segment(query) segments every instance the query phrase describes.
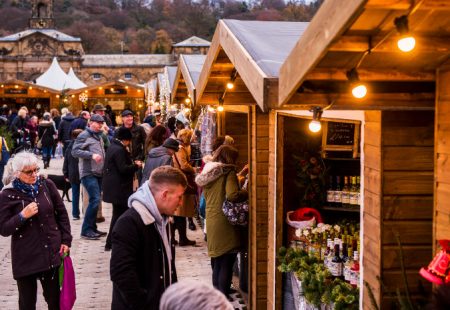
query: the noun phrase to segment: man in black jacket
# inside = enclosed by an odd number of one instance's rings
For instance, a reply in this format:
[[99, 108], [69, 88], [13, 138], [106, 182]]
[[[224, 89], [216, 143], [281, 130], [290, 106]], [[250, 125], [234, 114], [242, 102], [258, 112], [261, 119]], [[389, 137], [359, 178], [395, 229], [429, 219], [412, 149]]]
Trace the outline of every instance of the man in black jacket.
[[181, 170], [168, 166], [163, 166], [154, 170], [149, 179], [128, 200], [129, 209], [120, 217], [114, 228], [112, 236], [112, 251], [110, 265], [110, 274], [113, 285], [112, 310], [131, 309], [158, 309], [161, 296], [166, 288], [177, 280], [174, 259], [174, 250], [171, 245], [168, 215], [173, 214], [177, 208], [181, 205], [183, 194], [187, 185], [187, 180]]
[[68, 112], [62, 119], [59, 125], [58, 132], [58, 137], [59, 141], [63, 143], [63, 153], [65, 156], [67, 148], [71, 140], [71, 132], [70, 128], [72, 123], [75, 119], [71, 112]]

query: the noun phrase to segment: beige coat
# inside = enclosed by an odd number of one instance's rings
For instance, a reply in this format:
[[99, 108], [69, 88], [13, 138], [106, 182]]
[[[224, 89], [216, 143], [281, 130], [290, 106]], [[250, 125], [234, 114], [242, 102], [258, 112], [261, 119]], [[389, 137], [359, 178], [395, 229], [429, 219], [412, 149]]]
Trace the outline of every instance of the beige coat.
[[[173, 166], [180, 169], [187, 175], [195, 175], [195, 169], [190, 165], [189, 160], [190, 160], [188, 151], [185, 147], [181, 145], [180, 150], [173, 155]], [[176, 216], [189, 217], [195, 217], [196, 198], [195, 194], [184, 194], [183, 197], [183, 202], [182, 206], [178, 208], [174, 215]]]

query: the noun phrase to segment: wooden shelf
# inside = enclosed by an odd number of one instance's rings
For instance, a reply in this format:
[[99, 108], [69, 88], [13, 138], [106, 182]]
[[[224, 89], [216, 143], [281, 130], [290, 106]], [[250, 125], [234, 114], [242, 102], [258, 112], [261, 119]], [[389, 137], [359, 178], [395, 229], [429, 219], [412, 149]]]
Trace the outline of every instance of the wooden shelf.
[[336, 212], [352, 212], [359, 213], [360, 211], [360, 207], [335, 207], [325, 206], [318, 210], [338, 211]]
[[360, 158], [338, 158], [332, 157], [334, 158], [329, 158], [326, 157], [322, 159], [325, 160], [340, 161], [360, 161]]

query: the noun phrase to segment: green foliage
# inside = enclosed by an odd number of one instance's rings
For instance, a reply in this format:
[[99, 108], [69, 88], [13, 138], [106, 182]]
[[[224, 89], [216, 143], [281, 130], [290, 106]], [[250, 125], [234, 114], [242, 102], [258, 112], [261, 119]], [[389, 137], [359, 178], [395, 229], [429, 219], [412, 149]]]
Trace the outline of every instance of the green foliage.
[[14, 143], [13, 141], [11, 132], [9, 131], [7, 126], [1, 126], [0, 129], [0, 136], [4, 138], [7, 143], [8, 146], [10, 150], [13, 148]]
[[339, 310], [350, 309], [358, 309], [359, 305], [359, 290], [353, 287], [349, 284], [337, 278], [333, 278], [331, 274], [324, 264], [315, 257], [309, 256], [306, 251], [290, 248], [281, 247], [278, 252], [277, 258], [279, 262], [278, 270], [285, 273], [293, 271], [301, 282], [304, 295], [307, 302], [318, 307], [321, 303], [326, 304], [334, 303], [334, 309]]

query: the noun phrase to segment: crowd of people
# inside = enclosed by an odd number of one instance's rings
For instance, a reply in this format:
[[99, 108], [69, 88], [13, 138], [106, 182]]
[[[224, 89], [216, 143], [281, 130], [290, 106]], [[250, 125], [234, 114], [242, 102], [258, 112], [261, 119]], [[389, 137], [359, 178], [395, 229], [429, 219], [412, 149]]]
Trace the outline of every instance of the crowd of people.
[[[39, 174], [39, 156], [41, 156], [44, 169], [48, 168], [57, 147], [61, 148], [64, 158], [62, 173], [72, 188], [72, 220], [77, 221], [83, 217], [80, 238], [87, 240], [98, 240], [106, 236], [104, 249], [111, 252], [110, 273], [113, 284], [112, 309], [157, 309], [163, 294], [171, 284], [177, 282], [175, 262], [175, 246], [194, 246], [196, 242], [187, 238], [187, 229], [197, 229], [193, 219], [201, 215], [212, 268], [212, 285], [226, 297], [230, 298], [233, 269], [237, 254], [246, 252], [246, 228], [231, 225], [221, 210], [225, 200], [239, 202], [247, 200], [246, 182], [247, 166], [238, 173], [237, 167], [238, 151], [233, 146], [234, 141], [230, 136], [216, 138], [212, 154], [201, 154], [199, 147], [200, 134], [191, 129], [191, 125], [172, 117], [163, 121], [158, 110], [146, 116], [142, 124], [138, 123], [132, 110], [121, 111], [121, 125], [116, 126], [116, 116], [101, 104], [95, 104], [91, 112], [81, 111], [76, 118], [67, 108], [61, 109], [61, 117], [57, 110], [43, 113], [41, 120], [23, 106], [13, 118], [10, 111], [2, 110], [3, 125], [11, 132], [14, 145], [6, 146], [14, 156], [5, 163], [3, 177], [4, 187], [0, 194], [0, 235], [12, 237], [12, 257], [13, 275], [18, 284], [20, 309], [32, 309], [36, 301], [36, 282], [40, 280], [49, 309], [58, 309], [55, 299], [59, 296], [56, 271], [61, 262], [59, 254], [70, 251], [72, 238], [68, 213], [54, 183]], [[101, 212], [102, 201], [113, 204], [109, 232], [98, 231], [97, 223], [103, 216]], [[226, 298], [217, 298], [215, 309], [230, 309]], [[80, 211], [80, 196], [83, 191], [87, 199], [84, 212]], [[166, 309], [172, 309], [168, 305], [174, 302], [170, 297], [164, 302]], [[201, 200], [203, 204], [203, 212], [199, 212]]]

